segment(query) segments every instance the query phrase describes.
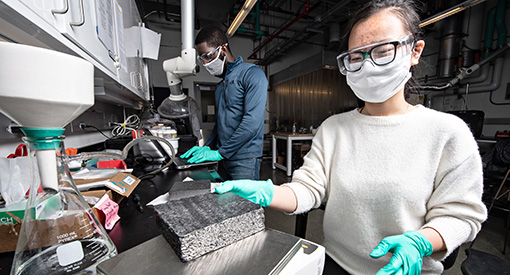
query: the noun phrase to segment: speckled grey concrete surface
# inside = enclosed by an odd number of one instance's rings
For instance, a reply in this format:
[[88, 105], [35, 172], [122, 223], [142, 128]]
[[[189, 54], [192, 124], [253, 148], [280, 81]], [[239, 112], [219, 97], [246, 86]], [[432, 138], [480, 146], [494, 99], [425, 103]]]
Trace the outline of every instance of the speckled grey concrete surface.
[[220, 194], [209, 193], [201, 195], [171, 201], [154, 207], [158, 224], [165, 238], [182, 261], [190, 261], [200, 256], [228, 245], [261, 231], [265, 228], [264, 210], [259, 206], [231, 193]]

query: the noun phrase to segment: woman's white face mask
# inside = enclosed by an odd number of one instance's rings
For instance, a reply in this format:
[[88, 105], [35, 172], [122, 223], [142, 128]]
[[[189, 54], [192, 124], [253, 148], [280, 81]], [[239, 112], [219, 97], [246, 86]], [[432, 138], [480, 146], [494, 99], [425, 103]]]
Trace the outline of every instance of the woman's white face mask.
[[226, 57], [224, 57], [222, 61], [220, 58], [221, 54], [221, 47], [215, 59], [203, 65], [205, 68], [211, 75], [216, 76], [220, 76], [223, 74], [224, 66], [226, 59]]
[[404, 54], [397, 54], [394, 61], [386, 65], [380, 66], [376, 65], [369, 59], [364, 59], [361, 70], [354, 72], [347, 72], [347, 83], [358, 98], [366, 102], [375, 103], [381, 103], [387, 100], [393, 96], [403, 88], [412, 75], [410, 71], [411, 63], [411, 52]]

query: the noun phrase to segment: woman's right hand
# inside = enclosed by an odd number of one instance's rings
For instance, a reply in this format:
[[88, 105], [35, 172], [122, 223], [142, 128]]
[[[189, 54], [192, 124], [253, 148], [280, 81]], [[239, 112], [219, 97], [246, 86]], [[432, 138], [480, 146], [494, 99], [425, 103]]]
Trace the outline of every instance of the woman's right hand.
[[274, 190], [274, 186], [272, 181], [269, 179], [265, 181], [247, 180], [236, 180], [226, 181], [219, 185], [215, 188], [215, 192], [221, 194], [228, 192], [231, 192], [244, 198], [263, 207], [266, 207], [270, 205], [273, 199]]

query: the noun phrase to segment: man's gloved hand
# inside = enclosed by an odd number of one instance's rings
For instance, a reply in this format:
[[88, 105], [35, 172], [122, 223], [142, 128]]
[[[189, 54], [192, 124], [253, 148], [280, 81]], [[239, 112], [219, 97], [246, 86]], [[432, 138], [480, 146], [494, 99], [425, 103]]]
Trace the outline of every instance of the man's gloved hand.
[[220, 153], [216, 150], [210, 150], [205, 149], [207, 150], [202, 150], [194, 152], [192, 157], [186, 162], [191, 163], [199, 163], [207, 161], [218, 161], [223, 159], [223, 158]]
[[262, 206], [262, 207], [266, 207], [270, 205], [273, 198], [274, 188], [273, 182], [269, 179], [265, 181], [247, 180], [236, 180], [226, 181], [220, 185], [215, 188], [215, 192], [221, 194], [225, 193], [229, 191], [246, 199]]
[[189, 158], [196, 153], [204, 151], [210, 151], [211, 149], [207, 146], [195, 146], [193, 147], [187, 151], [182, 155], [179, 157], [184, 158]]
[[378, 258], [383, 256], [390, 251], [394, 254], [388, 264], [378, 271], [375, 275], [394, 274], [421, 274], [421, 270], [423, 258], [431, 255], [433, 251], [433, 248], [431, 244], [422, 233], [415, 231], [408, 231], [401, 235], [390, 236], [383, 239], [378, 245], [369, 255], [373, 258]]

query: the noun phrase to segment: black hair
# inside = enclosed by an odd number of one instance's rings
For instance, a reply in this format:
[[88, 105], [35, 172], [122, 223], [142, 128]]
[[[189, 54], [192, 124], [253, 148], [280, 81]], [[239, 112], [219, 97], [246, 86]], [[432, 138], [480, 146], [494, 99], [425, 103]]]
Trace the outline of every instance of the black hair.
[[406, 30], [414, 36], [415, 40], [421, 39], [422, 35], [422, 32], [419, 26], [420, 20], [418, 12], [418, 7], [413, 0], [377, 0], [375, 1], [369, 1], [359, 9], [351, 16], [347, 27], [347, 31], [344, 38], [344, 49], [347, 50], [348, 39], [354, 26], [359, 22], [365, 20], [371, 16], [383, 10], [387, 9], [398, 16], [401, 20]]
[[[212, 25], [207, 25], [200, 30], [196, 37], [195, 41], [195, 45], [202, 44], [200, 43], [206, 42], [207, 46], [216, 48], [217, 47], [221, 45], [228, 43], [228, 40], [226, 36], [224, 31], [220, 28], [216, 26]], [[232, 53], [228, 44], [227, 44], [227, 48], [230, 53]]]
[[[356, 11], [350, 18], [343, 41], [342, 50], [348, 50], [348, 40], [351, 34], [353, 27], [359, 22], [365, 20], [371, 16], [383, 10], [388, 10], [398, 16], [401, 20], [407, 32], [413, 35], [415, 41], [421, 39], [423, 34], [419, 26], [420, 18], [418, 12], [421, 8], [412, 0], [377, 0], [373, 1], [369, 1]], [[405, 96], [409, 93], [417, 90], [419, 86], [418, 82], [414, 79], [414, 75], [406, 84], [405, 89]], [[412, 66], [411, 71], [414, 69]]]

